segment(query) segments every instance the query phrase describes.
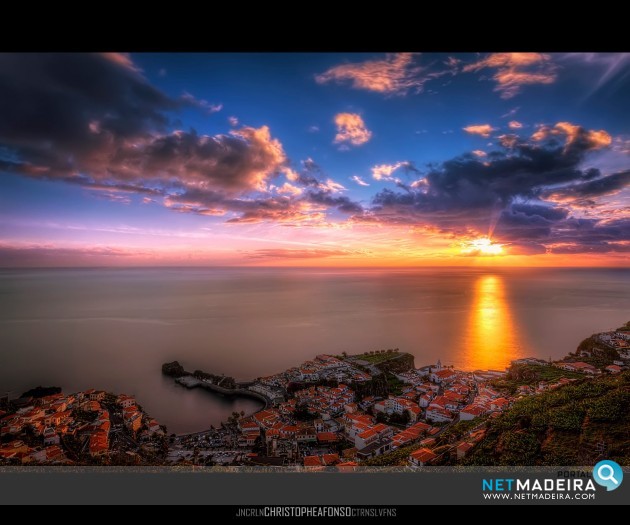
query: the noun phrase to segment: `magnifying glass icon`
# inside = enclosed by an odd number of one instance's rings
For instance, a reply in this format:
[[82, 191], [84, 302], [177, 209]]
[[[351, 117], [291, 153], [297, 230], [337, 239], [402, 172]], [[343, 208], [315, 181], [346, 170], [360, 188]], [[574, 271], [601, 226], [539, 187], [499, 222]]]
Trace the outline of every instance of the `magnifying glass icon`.
[[597, 471], [597, 474], [602, 481], [612, 481], [615, 485], [619, 485], [619, 482], [615, 479], [614, 474], [614, 469], [609, 465], [606, 464], [599, 467]]

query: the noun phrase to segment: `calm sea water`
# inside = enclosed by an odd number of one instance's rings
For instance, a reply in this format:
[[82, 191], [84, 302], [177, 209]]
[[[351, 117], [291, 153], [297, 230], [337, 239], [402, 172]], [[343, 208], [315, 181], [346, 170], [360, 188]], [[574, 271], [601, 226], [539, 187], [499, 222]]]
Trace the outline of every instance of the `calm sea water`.
[[160, 375], [161, 363], [177, 359], [189, 370], [199, 369], [249, 379], [283, 370], [319, 353], [357, 353], [368, 350], [399, 348], [415, 355], [417, 366], [438, 361], [465, 369], [502, 368], [518, 356], [562, 357], [592, 332], [613, 328], [630, 319], [630, 269], [533, 270], [429, 269], [405, 270], [231, 269], [69, 269], [65, 270], [0, 270], [0, 390], [18, 393], [37, 385], [58, 385], [68, 392], [92, 387], [135, 395], [146, 410], [175, 432], [202, 430], [225, 419], [233, 410], [251, 412], [259, 406], [252, 400], [228, 400], [203, 391], [187, 391]]

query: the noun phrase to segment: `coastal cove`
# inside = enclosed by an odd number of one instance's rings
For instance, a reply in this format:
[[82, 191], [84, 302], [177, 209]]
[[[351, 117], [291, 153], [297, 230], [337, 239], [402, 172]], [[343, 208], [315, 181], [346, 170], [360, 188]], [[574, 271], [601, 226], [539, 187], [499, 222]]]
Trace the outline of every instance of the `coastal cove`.
[[199, 389], [187, 390], [159, 372], [160, 364], [178, 359], [187, 369], [203, 369], [249, 381], [287, 369], [318, 354], [354, 354], [371, 350], [398, 348], [413, 355], [418, 363], [443, 363], [464, 370], [505, 368], [511, 360], [528, 356], [559, 359], [590, 333], [612, 328], [626, 321], [630, 310], [630, 270], [620, 269], [563, 270], [415, 269], [289, 269], [156, 268], [144, 269], [0, 270], [0, 390], [17, 395], [37, 385], [60, 385], [66, 393], [94, 388], [135, 396], [148, 413], [175, 433], [197, 432], [222, 423], [234, 412], [254, 413], [263, 406], [255, 399], [222, 396]]

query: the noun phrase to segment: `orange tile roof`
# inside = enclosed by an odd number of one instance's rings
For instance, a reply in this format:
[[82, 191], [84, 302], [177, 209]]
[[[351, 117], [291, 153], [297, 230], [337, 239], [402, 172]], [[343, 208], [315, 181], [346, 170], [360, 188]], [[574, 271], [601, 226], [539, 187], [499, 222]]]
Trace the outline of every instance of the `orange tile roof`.
[[320, 441], [325, 441], [330, 442], [339, 440], [338, 439], [338, 435], [332, 432], [319, 432], [321, 433], [317, 433], [317, 440]]
[[340, 462], [340, 458], [338, 454], [324, 454], [322, 457], [322, 463], [327, 466], [335, 465], [336, 464]]
[[421, 448], [412, 453], [411, 456], [419, 462], [426, 463], [438, 457], [432, 451], [427, 448]]
[[305, 467], [314, 466], [322, 466], [321, 460], [320, 460], [319, 456], [306, 456], [304, 459], [304, 465]]

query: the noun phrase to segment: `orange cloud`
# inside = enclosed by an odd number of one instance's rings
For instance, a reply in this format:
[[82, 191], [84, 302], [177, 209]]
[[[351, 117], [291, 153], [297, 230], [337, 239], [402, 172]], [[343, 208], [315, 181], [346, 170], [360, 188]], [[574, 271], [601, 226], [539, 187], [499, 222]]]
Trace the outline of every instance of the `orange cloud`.
[[475, 156], [480, 157], [486, 157], [487, 155], [487, 153], [485, 151], [481, 150], [473, 150], [472, 152]]
[[485, 58], [464, 67], [463, 72], [474, 72], [485, 68], [496, 69], [493, 79], [497, 82], [496, 91], [500, 92], [502, 98], [512, 98], [520, 92], [521, 86], [537, 84], [551, 84], [557, 79], [556, 68], [549, 55], [540, 53], [493, 53]]
[[487, 139], [494, 130], [494, 128], [488, 124], [484, 124], [480, 125], [470, 125], [461, 129], [470, 134], [474, 134], [479, 135]]
[[556, 124], [552, 127], [548, 126], [540, 126], [538, 130], [533, 134], [531, 138], [536, 141], [541, 141], [546, 139], [553, 135], [566, 135], [566, 146], [569, 146], [579, 140], [583, 140], [589, 149], [595, 150], [605, 148], [612, 144], [612, 138], [608, 132], [604, 130], [585, 130], [583, 127], [564, 121]]
[[331, 68], [325, 72], [315, 77], [317, 82], [321, 84], [333, 81], [338, 82], [349, 81], [353, 88], [388, 94], [404, 94], [413, 88], [420, 90], [427, 78], [420, 77], [421, 68], [413, 65], [413, 53], [399, 53], [388, 55], [383, 60], [372, 60], [359, 63], [342, 64]]
[[511, 120], [508, 125], [510, 129], [519, 129], [523, 127], [523, 124], [515, 120]]
[[356, 146], [362, 145], [371, 140], [372, 132], [368, 130], [362, 118], [359, 114], [347, 113], [340, 113], [335, 116], [335, 123], [337, 127], [337, 133], [334, 142], [339, 144], [344, 143], [349, 143]]
[[287, 194], [297, 196], [297, 195], [301, 195], [304, 191], [302, 189], [287, 182], [285, 182], [282, 186], [277, 189], [278, 193], [283, 194]]

